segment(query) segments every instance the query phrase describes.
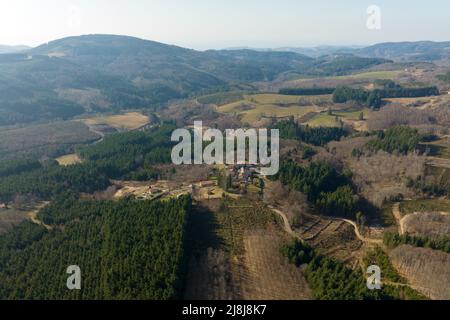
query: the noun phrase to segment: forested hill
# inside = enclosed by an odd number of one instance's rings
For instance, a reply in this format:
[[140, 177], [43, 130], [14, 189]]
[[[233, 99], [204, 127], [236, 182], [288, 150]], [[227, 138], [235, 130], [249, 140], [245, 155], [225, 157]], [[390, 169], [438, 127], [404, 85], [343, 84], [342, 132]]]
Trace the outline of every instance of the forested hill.
[[[203, 52], [131, 37], [108, 35], [87, 35], [89, 36], [72, 37], [54, 41], [31, 50], [29, 53], [35, 55], [54, 56], [87, 67], [92, 67], [107, 73], [133, 78], [139, 76], [151, 81], [171, 81], [190, 80], [181, 78], [185, 72], [191, 77], [196, 74], [204, 77], [208, 75], [217, 79], [218, 83], [228, 80], [257, 81], [272, 78], [281, 72], [294, 69], [309, 64], [313, 59], [293, 53], [268, 52], [264, 53], [250, 50], [224, 51], [218, 51], [212, 50]], [[245, 72], [236, 72], [232, 69], [241, 69]], [[201, 85], [205, 86], [207, 82]]]
[[351, 56], [322, 59], [315, 59], [292, 52], [261, 52], [250, 50], [213, 50], [202, 52], [126, 36], [102, 35], [88, 35], [57, 40], [25, 52], [6, 54], [0, 54], [0, 125], [29, 122], [44, 119], [60, 119], [70, 118], [88, 111], [117, 111], [129, 108], [145, 108], [154, 107], [173, 99], [177, 99], [258, 81], [273, 80], [283, 74], [291, 72], [308, 75], [339, 75], [371, 67], [388, 61], [383, 59], [361, 58]]
[[13, 53], [28, 50], [32, 49], [31, 48], [27, 46], [14, 46], [0, 45], [0, 54], [9, 53]]
[[[119, 201], [81, 201], [66, 195], [53, 203], [41, 213], [48, 220], [58, 220], [60, 224], [50, 230], [28, 221], [17, 226], [11, 231], [0, 236], [0, 299], [58, 300], [63, 299], [110, 299], [165, 300], [179, 297], [183, 280], [185, 256], [185, 232], [192, 199], [188, 195], [175, 200], [160, 202], [138, 201], [126, 199]], [[81, 270], [81, 290], [67, 291], [66, 282], [69, 276], [66, 272], [67, 268], [73, 265], [79, 266]]]
[[381, 58], [405, 61], [423, 61], [450, 60], [450, 42], [417, 41], [419, 42], [382, 43], [352, 51], [354, 54], [368, 57]]

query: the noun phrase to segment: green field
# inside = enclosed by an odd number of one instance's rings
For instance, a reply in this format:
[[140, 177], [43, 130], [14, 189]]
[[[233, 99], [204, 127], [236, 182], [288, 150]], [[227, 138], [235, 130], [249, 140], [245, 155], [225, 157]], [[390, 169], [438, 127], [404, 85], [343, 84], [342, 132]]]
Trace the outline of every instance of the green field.
[[335, 81], [344, 80], [365, 80], [370, 81], [387, 79], [394, 80], [396, 79], [405, 73], [403, 70], [393, 70], [389, 71], [371, 71], [340, 76], [331, 76], [311, 78], [302, 78], [292, 79], [289, 81], [295, 82], [296, 86], [301, 86], [302, 83], [309, 82], [313, 80], [331, 80]]
[[230, 198], [226, 198], [223, 202], [223, 208], [216, 213], [216, 217], [218, 225], [217, 234], [221, 239], [231, 253], [236, 255], [244, 253], [244, 240], [245, 232], [249, 230], [265, 229], [270, 224], [278, 224], [278, 217], [270, 210], [260, 203], [245, 199], [234, 200]]
[[111, 127], [115, 128], [119, 130], [135, 130], [140, 128], [150, 123], [150, 120], [148, 116], [138, 112], [129, 112], [129, 113], [107, 116], [99, 116], [91, 118], [85, 119], [84, 123], [90, 126], [103, 125], [107, 125]]
[[340, 117], [339, 117], [335, 115], [330, 115], [325, 112], [319, 114], [312, 119], [307, 122], [308, 125], [314, 127], [339, 127], [340, 125]]
[[265, 93], [267, 94], [247, 95], [246, 94], [245, 99], [258, 104], [271, 104], [282, 105], [297, 104], [303, 102], [308, 102], [314, 104], [320, 101], [331, 101], [331, 95], [313, 95], [309, 96], [295, 95], [287, 95], [275, 94]]
[[320, 112], [326, 109], [317, 105], [316, 103], [331, 102], [331, 95], [313, 96], [300, 96], [272, 94], [259, 94], [257, 95], [245, 95], [243, 100], [231, 103], [218, 107], [218, 112], [240, 116], [242, 121], [248, 123], [253, 123], [267, 117], [274, 118], [283, 118], [291, 116], [300, 117], [312, 112]]
[[359, 119], [361, 112], [363, 112], [365, 121], [372, 111], [366, 108], [362, 110], [338, 111], [334, 111], [330, 114], [327, 112], [323, 112], [319, 114], [307, 122], [308, 125], [315, 127], [320, 127], [318, 126], [327, 127], [338, 127], [341, 125], [341, 121], [346, 121], [353, 122], [360, 121]]

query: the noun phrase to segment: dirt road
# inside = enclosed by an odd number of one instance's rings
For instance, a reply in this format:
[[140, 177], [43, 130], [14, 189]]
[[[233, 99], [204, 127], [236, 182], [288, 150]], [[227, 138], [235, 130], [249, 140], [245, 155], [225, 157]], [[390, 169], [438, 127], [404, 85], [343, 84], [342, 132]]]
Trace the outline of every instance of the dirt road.
[[284, 226], [284, 230], [290, 235], [301, 240], [303, 240], [292, 228], [286, 215], [286, 214], [272, 206], [269, 206], [269, 210], [270, 209], [275, 212], [282, 218]]
[[404, 228], [402, 216], [400, 210], [400, 203], [395, 203], [392, 207], [392, 212], [395, 219], [397, 223], [398, 227], [399, 234], [402, 235], [404, 234]]
[[360, 232], [358, 227], [356, 223], [350, 220], [346, 219], [336, 219], [342, 221], [343, 221], [350, 224], [354, 227], [357, 238], [363, 242], [373, 244], [378, 244], [380, 245], [384, 242], [380, 239], [372, 239], [364, 237]]
[[45, 202], [40, 205], [33, 211], [28, 214], [29, 219], [34, 223], [41, 226], [45, 227], [47, 230], [51, 230], [52, 228], [51, 226], [47, 225], [43, 222], [38, 219], [37, 216], [38, 212], [45, 207], [51, 203], [49, 202]]
[[[301, 240], [303, 240], [292, 228], [286, 215], [286, 214], [272, 206], [269, 206], [269, 210], [270, 209], [275, 212], [282, 218], [284, 225], [284, 230], [289, 234], [295, 238], [297, 238]], [[380, 239], [373, 239], [365, 238], [360, 232], [356, 223], [352, 221], [347, 219], [342, 219], [336, 218], [332, 220], [343, 221], [350, 224], [354, 227], [357, 238], [363, 242], [373, 244], [382, 244], [382, 240]]]

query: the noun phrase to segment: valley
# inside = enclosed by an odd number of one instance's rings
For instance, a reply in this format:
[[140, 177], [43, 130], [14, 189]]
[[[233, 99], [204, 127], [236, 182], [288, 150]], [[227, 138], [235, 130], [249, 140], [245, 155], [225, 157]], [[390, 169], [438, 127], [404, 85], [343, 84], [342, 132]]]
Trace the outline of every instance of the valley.
[[[438, 58], [425, 60], [426, 52], [399, 54], [398, 43], [380, 45], [383, 49], [364, 48], [317, 57], [286, 51], [226, 50], [198, 51], [125, 36], [91, 35], [61, 39], [21, 52], [0, 54], [0, 253], [0, 299], [201, 300], [393, 300], [449, 299], [450, 267], [450, 162], [449, 158], [450, 84], [445, 76], [449, 69], [440, 62], [448, 57], [439, 44], [431, 45]], [[177, 129], [191, 129], [195, 121], [201, 121], [210, 129], [278, 129], [280, 134], [280, 171], [272, 176], [262, 176], [260, 164], [173, 165], [171, 134]], [[63, 290], [66, 274], [64, 269], [74, 261], [83, 269], [85, 289], [74, 292]], [[374, 264], [382, 268], [382, 290], [370, 290], [366, 287], [367, 267]]]

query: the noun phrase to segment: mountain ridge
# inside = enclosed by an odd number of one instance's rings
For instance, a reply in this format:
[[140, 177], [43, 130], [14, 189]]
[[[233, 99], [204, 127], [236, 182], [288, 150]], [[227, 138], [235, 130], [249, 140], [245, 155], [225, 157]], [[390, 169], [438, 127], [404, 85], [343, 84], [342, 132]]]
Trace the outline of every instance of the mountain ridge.
[[169, 101], [214, 92], [252, 86], [252, 83], [271, 81], [281, 78], [304, 76], [313, 77], [346, 75], [393, 61], [383, 58], [358, 56], [351, 52], [342, 52], [315, 58], [294, 52], [278, 51], [258, 51], [246, 49], [234, 50], [214, 50], [198, 51], [129, 36], [107, 35], [97, 34], [62, 38], [22, 52], [0, 55], [0, 124], [22, 123], [45, 119], [64, 119], [88, 112], [121, 111], [129, 109], [155, 108], [164, 106]]

